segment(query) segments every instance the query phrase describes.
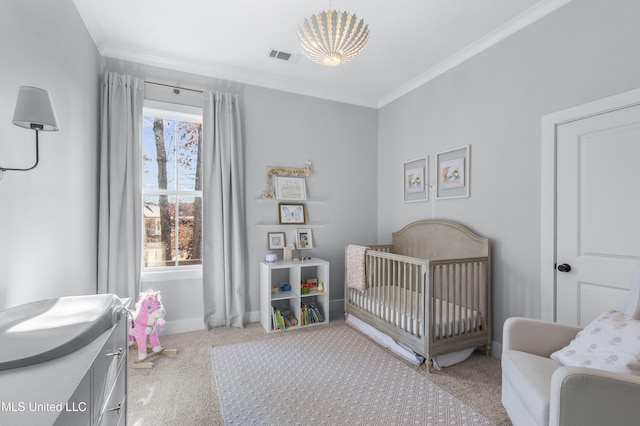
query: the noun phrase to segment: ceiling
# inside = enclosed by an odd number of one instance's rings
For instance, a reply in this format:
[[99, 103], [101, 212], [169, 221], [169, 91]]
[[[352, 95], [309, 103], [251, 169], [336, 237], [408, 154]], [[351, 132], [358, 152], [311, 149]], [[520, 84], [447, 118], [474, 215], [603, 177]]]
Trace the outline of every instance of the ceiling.
[[[104, 56], [111, 57], [322, 98], [377, 108], [390, 102], [571, 1], [563, 0], [332, 0], [73, 0], [100, 53]], [[361, 54], [352, 61], [332, 68], [316, 64], [303, 56], [296, 42], [296, 28], [306, 18], [329, 7], [331, 2], [333, 9], [354, 13], [369, 25], [370, 35], [367, 45]], [[271, 58], [268, 53], [273, 49], [295, 54], [290, 61]]]

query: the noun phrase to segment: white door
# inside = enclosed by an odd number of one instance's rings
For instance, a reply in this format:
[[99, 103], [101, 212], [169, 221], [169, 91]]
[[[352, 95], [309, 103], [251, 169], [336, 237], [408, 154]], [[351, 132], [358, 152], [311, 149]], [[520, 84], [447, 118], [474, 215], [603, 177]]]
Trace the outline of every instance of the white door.
[[634, 105], [567, 122], [557, 126], [556, 221], [556, 318], [559, 323], [583, 326], [607, 309], [621, 305], [629, 293], [631, 269], [640, 262], [640, 106]]

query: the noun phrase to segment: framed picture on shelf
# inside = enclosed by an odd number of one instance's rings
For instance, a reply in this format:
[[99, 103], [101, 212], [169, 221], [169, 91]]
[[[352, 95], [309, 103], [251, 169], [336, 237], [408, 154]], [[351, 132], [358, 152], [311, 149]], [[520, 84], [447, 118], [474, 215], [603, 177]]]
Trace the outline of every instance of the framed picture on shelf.
[[299, 177], [292, 177], [274, 176], [273, 180], [275, 188], [276, 199], [280, 200], [299, 201], [306, 200], [306, 183], [305, 178]]
[[279, 203], [278, 207], [279, 211], [279, 224], [306, 224], [306, 213], [304, 204], [286, 203]]
[[268, 249], [272, 250], [275, 249], [284, 249], [286, 246], [286, 234], [283, 232], [268, 232]]
[[436, 154], [437, 189], [436, 194], [436, 199], [466, 198], [469, 197], [470, 177], [469, 169], [470, 159], [470, 145], [460, 147]]
[[428, 156], [404, 162], [403, 167], [403, 174], [404, 178], [403, 189], [403, 202], [413, 202], [428, 201]]
[[311, 229], [296, 229], [296, 249], [309, 249], [313, 248], [313, 242], [312, 233]]

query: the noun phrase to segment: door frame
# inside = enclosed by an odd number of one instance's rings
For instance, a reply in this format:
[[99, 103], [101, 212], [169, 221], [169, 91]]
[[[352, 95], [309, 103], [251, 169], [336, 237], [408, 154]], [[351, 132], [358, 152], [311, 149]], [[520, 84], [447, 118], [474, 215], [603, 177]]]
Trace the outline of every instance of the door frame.
[[557, 162], [556, 154], [557, 140], [557, 130], [560, 125], [640, 104], [640, 88], [630, 91], [542, 116], [541, 149], [541, 262], [540, 266], [541, 288], [541, 320], [556, 321], [556, 272], [554, 267], [556, 260], [556, 196]]

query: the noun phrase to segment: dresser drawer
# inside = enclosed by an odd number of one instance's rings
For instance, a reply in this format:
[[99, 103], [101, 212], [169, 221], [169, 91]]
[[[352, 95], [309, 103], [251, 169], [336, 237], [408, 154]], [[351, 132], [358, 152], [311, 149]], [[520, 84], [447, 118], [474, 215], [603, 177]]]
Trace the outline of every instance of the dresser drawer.
[[102, 410], [98, 415], [98, 420], [95, 424], [102, 426], [109, 426], [124, 425], [126, 417], [126, 363], [120, 364], [119, 373], [104, 406]]
[[65, 406], [53, 426], [85, 426], [90, 424], [91, 414], [91, 407], [88, 400], [91, 393], [91, 372], [88, 372], [78, 386], [76, 390]]
[[[124, 316], [113, 329], [112, 333], [105, 344], [100, 351], [96, 358], [93, 369], [93, 390], [92, 395], [94, 411], [92, 417], [92, 424], [98, 423], [99, 418], [104, 412], [117, 406], [117, 401], [113, 406], [109, 405], [110, 399], [113, 395], [119, 382], [122, 382], [122, 392], [124, 395], [124, 383], [126, 379], [125, 373], [127, 353], [127, 322]], [[107, 424], [118, 424], [116, 423], [104, 423]]]

